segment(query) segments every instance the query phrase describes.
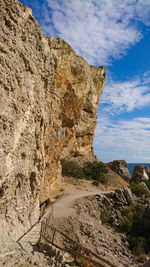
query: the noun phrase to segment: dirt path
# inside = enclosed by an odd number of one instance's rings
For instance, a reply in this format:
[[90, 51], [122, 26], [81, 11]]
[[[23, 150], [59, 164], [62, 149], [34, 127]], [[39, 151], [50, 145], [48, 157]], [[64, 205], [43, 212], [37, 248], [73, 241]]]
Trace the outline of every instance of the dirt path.
[[53, 212], [54, 219], [58, 218], [62, 218], [70, 216], [75, 215], [75, 208], [73, 208], [73, 203], [74, 205], [75, 200], [79, 199], [83, 197], [95, 194], [99, 193], [97, 192], [99, 191], [91, 192], [91, 193], [86, 191], [76, 193], [72, 195], [68, 195], [63, 197], [59, 200], [55, 202], [53, 206], [54, 214]]
[[[53, 218], [55, 219], [60, 218], [64, 218], [70, 216], [76, 215], [76, 209], [74, 206], [74, 202], [79, 199], [84, 197], [93, 195], [98, 194], [103, 194], [107, 192], [110, 192], [112, 190], [105, 190], [101, 185], [98, 189], [92, 185], [90, 181], [82, 180], [84, 181], [69, 180], [62, 183], [61, 186], [56, 187], [56, 190], [51, 194], [50, 199], [53, 203]], [[32, 251], [32, 246], [34, 246], [37, 242], [40, 236], [40, 233], [41, 223], [39, 222], [19, 240], [19, 243], [22, 248], [26, 251]], [[51, 212], [51, 205], [49, 205], [46, 209], [45, 214], [43, 217], [44, 220]]]
[[[76, 214], [76, 210], [74, 207], [74, 202], [79, 199], [88, 196], [99, 194], [102, 194], [113, 191], [109, 188], [105, 188], [104, 186], [100, 185], [98, 188], [92, 185], [92, 182], [88, 180], [83, 180], [67, 178], [66, 179], [61, 185], [61, 188], [55, 193], [58, 197], [60, 191], [63, 195], [53, 203], [53, 215], [54, 219], [57, 218], [62, 218], [74, 215]], [[47, 207], [44, 217], [48, 216], [49, 211], [49, 207]]]
[[[76, 193], [72, 194], [69, 194], [62, 197], [57, 201], [53, 204], [53, 215], [54, 219], [58, 218], [62, 218], [74, 215], [76, 214], [76, 209], [72, 206], [74, 206], [74, 202], [79, 199], [84, 197], [98, 194], [102, 194], [111, 191], [93, 190], [92, 192], [84, 191], [80, 191]], [[47, 208], [46, 212], [45, 217], [47, 217], [49, 213], [49, 209]]]

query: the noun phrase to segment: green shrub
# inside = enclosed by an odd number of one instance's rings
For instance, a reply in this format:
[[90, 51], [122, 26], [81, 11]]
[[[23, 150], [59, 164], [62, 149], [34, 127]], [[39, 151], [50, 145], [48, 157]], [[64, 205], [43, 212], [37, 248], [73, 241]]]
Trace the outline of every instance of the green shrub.
[[82, 169], [84, 169], [85, 177], [88, 179], [92, 179], [104, 184], [108, 183], [109, 179], [108, 172], [108, 170], [105, 164], [101, 162], [97, 162], [95, 161], [93, 162], [87, 162], [84, 164], [84, 168]]
[[124, 217], [121, 223], [120, 224], [120, 229], [122, 232], [126, 232], [128, 239], [129, 245], [130, 250], [131, 248], [132, 253], [139, 256], [143, 253], [147, 253], [149, 251], [150, 247], [150, 220], [149, 209], [147, 208], [143, 205], [133, 205], [135, 206], [125, 207], [122, 211], [122, 216]]
[[120, 224], [120, 230], [123, 232], [129, 233], [131, 230], [133, 225], [133, 221], [132, 217], [128, 217], [128, 218], [123, 219], [121, 223]]
[[132, 217], [134, 221], [136, 221], [142, 218], [143, 214], [144, 214], [145, 208], [143, 205], [132, 205], [134, 206], [125, 207], [122, 211], [122, 215], [127, 217], [129, 217], [127, 218]]
[[122, 214], [124, 218], [120, 224], [120, 229], [122, 232], [131, 233], [133, 234], [139, 231], [140, 225], [140, 223], [143, 217], [145, 211], [145, 207], [142, 205], [136, 205], [134, 206], [126, 207], [122, 210]]
[[[80, 165], [73, 161], [65, 160], [67, 159], [63, 159], [61, 160], [62, 168], [62, 175], [65, 176], [70, 176], [76, 178], [81, 178], [85, 177], [87, 179], [93, 179], [96, 183], [97, 186], [100, 183], [106, 184], [109, 180], [108, 172], [107, 168], [104, 163], [100, 162], [88, 162], [84, 164], [84, 167], [81, 167]], [[75, 151], [77, 157], [78, 155], [79, 151]]]
[[100, 215], [100, 219], [103, 224], [107, 223], [109, 221], [109, 217], [107, 213], [105, 212], [107, 211], [101, 210]]
[[84, 173], [82, 168], [76, 163], [72, 161], [68, 161], [68, 160], [63, 159], [61, 160], [62, 168], [62, 175], [65, 176], [70, 176], [76, 178], [82, 178], [84, 177]]
[[140, 184], [131, 183], [130, 186], [130, 188], [133, 194], [134, 194], [138, 197], [142, 197], [144, 195], [149, 195], [150, 193]]
[[148, 189], [150, 189], [150, 180], [146, 180], [148, 181], [145, 181], [146, 186], [147, 184]]
[[129, 236], [128, 239], [129, 244], [129, 248], [131, 249], [135, 256], [136, 255], [140, 255], [144, 253], [144, 252], [148, 252], [148, 248], [146, 238], [142, 236]]

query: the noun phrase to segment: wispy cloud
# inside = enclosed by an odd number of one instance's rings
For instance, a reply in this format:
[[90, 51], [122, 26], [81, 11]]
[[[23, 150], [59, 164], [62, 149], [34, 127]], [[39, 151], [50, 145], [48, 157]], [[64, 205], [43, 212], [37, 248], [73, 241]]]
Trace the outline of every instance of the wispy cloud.
[[47, 6], [44, 4], [44, 16], [42, 17], [41, 24], [45, 33], [49, 35], [59, 36], [69, 42], [76, 52], [86, 58], [90, 64], [109, 64], [112, 58], [117, 58], [123, 55], [130, 46], [133, 45], [141, 39], [142, 34], [138, 29], [138, 22], [140, 21], [148, 26], [150, 22], [150, 7], [149, 0], [76, 0], [46, 0]]
[[[137, 15], [142, 22], [146, 25], [150, 25], [150, 1], [148, 0], [139, 0], [138, 2], [137, 0], [136, 7], [136, 11]], [[134, 0], [133, 2], [135, 2]]]
[[[96, 153], [101, 159], [101, 154], [104, 161], [109, 161], [115, 159], [127, 159], [131, 162], [150, 162], [150, 155], [149, 151], [150, 145], [150, 100], [150, 73], [148, 70], [143, 76], [130, 81], [120, 82], [109, 81], [109, 84], [105, 87], [103, 96], [102, 97], [102, 102], [100, 105], [98, 115], [98, 121], [95, 133], [95, 138], [94, 142]], [[147, 108], [148, 113], [146, 115], [142, 115], [144, 108]], [[129, 119], [127, 119], [127, 113], [130, 114]], [[122, 120], [121, 118], [117, 115], [121, 115]], [[140, 110], [142, 111], [140, 116]], [[126, 119], [122, 118], [126, 117]]]
[[147, 84], [145, 85], [150, 84], [150, 70], [144, 73], [143, 84]]
[[110, 79], [105, 87], [105, 89], [101, 99], [102, 103], [107, 105], [107, 106], [103, 108], [108, 112], [110, 108], [112, 113], [119, 113], [125, 111], [129, 112], [136, 108], [141, 108], [150, 105], [150, 72], [148, 72], [144, 74], [142, 78], [139, 78], [135, 77], [131, 80], [120, 82], [118, 81], [116, 82]]
[[128, 120], [120, 120], [115, 122], [115, 123], [111, 121], [108, 117], [102, 117], [98, 123], [96, 129], [95, 135], [95, 139], [94, 143], [96, 148], [96, 152], [101, 159], [101, 153], [104, 160], [109, 161], [116, 159], [128, 159], [129, 162], [150, 162], [150, 155], [149, 151], [150, 145], [150, 118], [146, 117], [141, 117]]

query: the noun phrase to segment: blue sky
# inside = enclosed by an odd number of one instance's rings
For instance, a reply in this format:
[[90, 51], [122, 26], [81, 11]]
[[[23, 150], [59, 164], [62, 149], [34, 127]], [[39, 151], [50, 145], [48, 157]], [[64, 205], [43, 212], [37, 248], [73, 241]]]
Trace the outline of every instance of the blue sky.
[[117, 159], [124, 159], [128, 162], [144, 162], [150, 163], [150, 0], [21, 0], [21, 2], [32, 8], [33, 15], [38, 21], [44, 33], [49, 36], [60, 37], [67, 41], [78, 54], [86, 59], [90, 65], [104, 65], [107, 69], [107, 80], [100, 102], [98, 110], [98, 120], [96, 129], [94, 142], [95, 152], [101, 161], [106, 162]]

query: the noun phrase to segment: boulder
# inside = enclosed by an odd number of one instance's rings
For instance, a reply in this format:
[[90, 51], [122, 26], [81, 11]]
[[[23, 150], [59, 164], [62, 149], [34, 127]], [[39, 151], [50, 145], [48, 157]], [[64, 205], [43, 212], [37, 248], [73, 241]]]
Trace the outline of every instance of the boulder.
[[128, 204], [126, 198], [125, 197], [122, 189], [116, 189], [115, 192], [115, 199], [120, 202], [124, 205], [127, 205]]
[[[119, 206], [126, 205], [133, 205], [134, 203], [134, 202], [131, 190], [129, 188], [125, 187], [122, 189], [116, 189], [115, 192], [115, 200], [117, 201], [117, 205], [118, 205], [118, 201], [121, 203], [123, 204]], [[116, 205], [116, 202], [115, 203]]]
[[128, 205], [133, 205], [134, 203], [134, 201], [131, 190], [129, 188], [125, 187], [124, 186], [123, 191], [124, 195], [127, 201]]
[[134, 167], [132, 176], [131, 181], [135, 183], [139, 183], [149, 180], [150, 176], [150, 168], [146, 166], [142, 165], [138, 165]]
[[130, 177], [131, 179], [129, 172], [128, 167], [127, 169], [127, 164], [125, 160], [114, 160], [114, 161], [107, 163], [107, 166], [112, 170], [122, 177], [125, 181], [130, 182]]

